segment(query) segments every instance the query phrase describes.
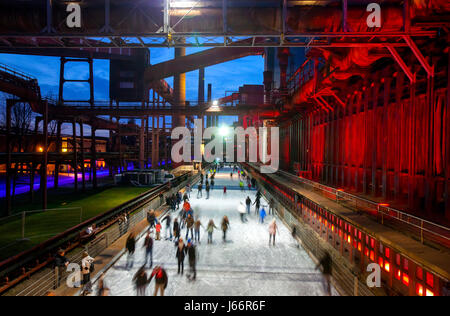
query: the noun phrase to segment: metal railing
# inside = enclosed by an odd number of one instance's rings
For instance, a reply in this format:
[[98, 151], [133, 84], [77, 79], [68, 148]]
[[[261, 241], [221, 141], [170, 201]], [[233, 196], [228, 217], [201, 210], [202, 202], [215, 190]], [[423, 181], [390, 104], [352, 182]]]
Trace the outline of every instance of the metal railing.
[[8, 66], [4, 64], [0, 64], [0, 71], [4, 72], [9, 74], [27, 81], [35, 80], [37, 79], [28, 74], [20, 70], [14, 68], [10, 66]]
[[336, 189], [304, 178], [301, 178], [284, 171], [279, 171], [278, 174], [289, 179], [305, 188], [313, 191], [338, 203], [355, 210], [377, 218], [382, 225], [396, 225], [401, 224], [401, 227], [412, 233], [418, 237], [422, 243], [426, 240], [429, 240], [450, 248], [450, 228], [446, 227], [401, 211], [393, 208], [386, 204], [382, 203], [378, 203], [346, 192], [340, 189]]
[[[84, 251], [87, 251], [91, 257], [95, 258], [99, 255], [113, 243], [133, 229], [137, 224], [146, 219], [147, 211], [150, 209], [156, 209], [161, 205], [157, 195], [153, 195], [152, 199], [147, 202], [144, 206], [140, 206], [139, 209], [130, 213], [128, 222], [126, 226], [122, 226], [117, 222], [99, 235], [94, 240], [90, 242], [84, 247]], [[57, 282], [57, 275], [55, 272], [54, 268], [46, 267], [40, 274], [35, 276], [25, 287], [13, 295], [17, 296], [42, 296], [56, 289], [58, 284], [62, 285], [66, 282], [68, 275], [66, 274]], [[197, 181], [199, 177], [198, 175], [190, 179], [190, 178], [183, 176], [183, 181], [178, 182], [177, 186], [171, 188], [170, 191], [177, 191], [184, 187], [189, 183]], [[81, 264], [82, 256], [83, 251], [78, 251], [71, 254], [67, 255], [69, 262]]]

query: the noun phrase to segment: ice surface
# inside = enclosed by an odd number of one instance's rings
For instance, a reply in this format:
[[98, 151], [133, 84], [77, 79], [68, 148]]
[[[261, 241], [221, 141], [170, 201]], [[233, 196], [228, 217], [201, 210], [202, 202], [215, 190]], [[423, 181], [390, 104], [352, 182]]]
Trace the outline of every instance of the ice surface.
[[[290, 296], [307, 295], [325, 295], [320, 271], [316, 270], [313, 262], [302, 248], [298, 248], [296, 241], [291, 237], [290, 230], [277, 218], [280, 233], [277, 237], [276, 246], [269, 246], [268, 225], [274, 216], [268, 215], [263, 225], [259, 223], [253, 207], [247, 223], [241, 223], [238, 206], [248, 195], [254, 202], [256, 191], [241, 192], [238, 186], [239, 182], [236, 173], [232, 182], [229, 170], [216, 175], [215, 188], [211, 193], [210, 199], [206, 200], [206, 194], [203, 190], [203, 198], [197, 199], [197, 189], [192, 190], [190, 202], [196, 218], [199, 216], [202, 223], [205, 228], [211, 218], [219, 229], [214, 232], [214, 244], [207, 245], [207, 233], [201, 228], [201, 244], [197, 246], [199, 259], [197, 266], [197, 280], [193, 282], [188, 280], [186, 274], [190, 271], [187, 257], [185, 261], [185, 276], [177, 275], [177, 262], [174, 243], [168, 240], [154, 241], [154, 264], [161, 264], [168, 273], [169, 283], [165, 294], [171, 296], [269, 296], [286, 295]], [[112, 296], [135, 295], [136, 291], [131, 280], [134, 274], [145, 262], [145, 253], [142, 239], [137, 243], [134, 266], [129, 272], [126, 268], [126, 254], [106, 273], [105, 280]], [[227, 235], [227, 242], [223, 243], [220, 223], [224, 215], [229, 216], [230, 228]], [[147, 290], [147, 295], [153, 294], [154, 280]], [[226, 184], [228, 190], [227, 194], [223, 195], [223, 188]], [[186, 233], [184, 228], [180, 234], [184, 238]], [[165, 236], [164, 225], [161, 236]], [[268, 205], [267, 201], [263, 201], [263, 205]], [[332, 295], [337, 295], [335, 288]]]

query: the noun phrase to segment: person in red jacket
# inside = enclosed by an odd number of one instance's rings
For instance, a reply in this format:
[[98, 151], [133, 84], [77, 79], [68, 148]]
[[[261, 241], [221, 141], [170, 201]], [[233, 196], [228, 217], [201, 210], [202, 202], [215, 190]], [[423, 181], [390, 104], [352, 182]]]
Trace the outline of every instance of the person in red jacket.
[[224, 195], [228, 194], [227, 193], [227, 188], [228, 187], [224, 186], [223, 191]]
[[156, 266], [153, 271], [149, 279], [149, 284], [154, 277], [155, 279], [155, 289], [154, 296], [157, 296], [158, 292], [159, 290], [162, 296], [164, 296], [165, 289], [167, 288], [168, 281], [168, 277], [166, 271], [160, 266]]
[[156, 231], [156, 240], [160, 240], [160, 236], [161, 230], [162, 227], [160, 222], [158, 221], [155, 227]]

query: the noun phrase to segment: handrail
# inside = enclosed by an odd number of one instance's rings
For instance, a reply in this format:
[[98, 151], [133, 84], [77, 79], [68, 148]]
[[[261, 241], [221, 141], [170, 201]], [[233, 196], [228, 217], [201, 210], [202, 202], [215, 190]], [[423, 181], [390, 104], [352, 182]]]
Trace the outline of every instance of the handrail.
[[17, 77], [19, 77], [28, 81], [35, 80], [37, 79], [28, 74], [20, 70], [14, 68], [10, 66], [5, 65], [0, 63], [0, 71], [2, 71], [13, 75]]

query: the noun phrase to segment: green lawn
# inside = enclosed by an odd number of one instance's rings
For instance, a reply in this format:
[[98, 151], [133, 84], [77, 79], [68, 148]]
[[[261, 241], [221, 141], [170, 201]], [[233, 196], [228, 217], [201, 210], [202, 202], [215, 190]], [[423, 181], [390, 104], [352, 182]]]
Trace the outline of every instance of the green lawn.
[[17, 214], [7, 220], [0, 218], [0, 260], [3, 260], [15, 254], [19, 253], [56, 235], [79, 223], [109, 210], [149, 190], [149, 188], [123, 187], [115, 187], [88, 193], [73, 193], [59, 194], [49, 198], [49, 209], [57, 209], [44, 212], [38, 212], [26, 215], [25, 220], [25, 240], [21, 240], [22, 236], [22, 216], [19, 212], [39, 209], [40, 205], [36, 203], [30, 204], [22, 204], [15, 209]]

